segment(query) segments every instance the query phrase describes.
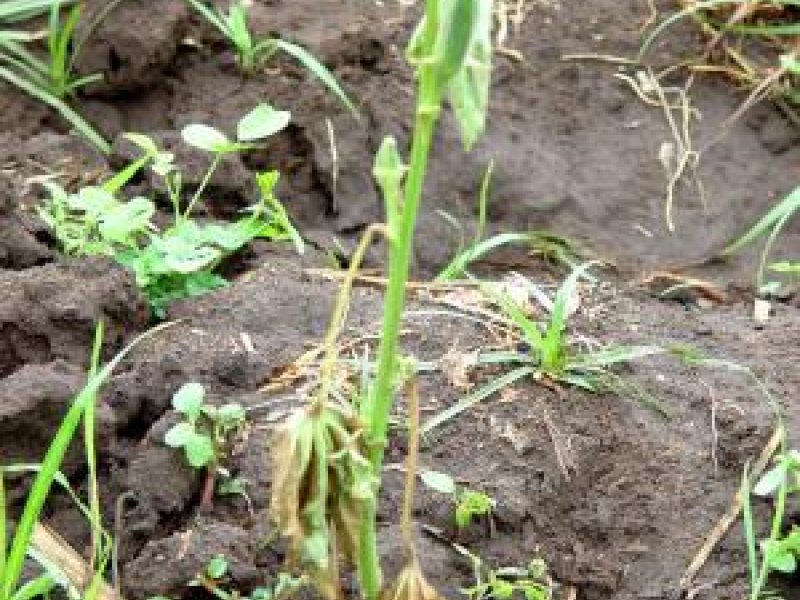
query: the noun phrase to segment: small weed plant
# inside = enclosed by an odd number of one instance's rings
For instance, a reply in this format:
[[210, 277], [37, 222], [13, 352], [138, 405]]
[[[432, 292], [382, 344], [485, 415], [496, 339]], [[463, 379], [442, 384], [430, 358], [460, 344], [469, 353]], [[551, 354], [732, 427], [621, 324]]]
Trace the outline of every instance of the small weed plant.
[[301, 46], [277, 37], [259, 38], [252, 33], [249, 21], [249, 6], [245, 0], [232, 0], [227, 13], [200, 0], [187, 0], [187, 2], [225, 37], [234, 48], [239, 65], [244, 72], [250, 74], [254, 73], [260, 65], [266, 62], [278, 52], [282, 52], [297, 60], [305, 69], [318, 79], [351, 111], [357, 115], [356, 109], [332, 73], [307, 50]]
[[610, 391], [618, 393], [628, 392], [665, 415], [664, 410], [647, 393], [614, 372], [613, 367], [646, 357], [663, 353], [665, 349], [655, 346], [608, 346], [601, 348], [584, 350], [575, 347], [568, 335], [568, 321], [571, 304], [576, 297], [579, 281], [595, 263], [589, 262], [575, 269], [565, 280], [556, 293], [549, 310], [549, 319], [544, 323], [537, 322], [528, 315], [524, 307], [507, 292], [495, 286], [483, 285], [482, 288], [488, 297], [496, 303], [503, 315], [513, 327], [519, 340], [517, 348], [511, 351], [481, 352], [477, 363], [487, 365], [506, 365], [514, 368], [428, 420], [422, 427], [422, 433], [425, 434], [496, 392], [528, 376], [549, 384], [565, 384], [593, 392]]
[[496, 500], [484, 492], [474, 490], [458, 485], [453, 478], [444, 473], [426, 470], [419, 475], [426, 487], [452, 498], [455, 506], [454, 511], [454, 520], [459, 530], [470, 526], [475, 517], [488, 517], [496, 507]]
[[537, 558], [532, 560], [526, 567], [511, 567], [491, 568], [482, 559], [461, 546], [455, 546], [457, 550], [471, 561], [473, 569], [474, 585], [461, 591], [472, 600], [510, 600], [515, 597], [521, 597], [527, 600], [549, 600], [553, 598], [554, 585], [549, 575], [546, 563], [542, 560]]
[[[141, 134], [130, 134], [129, 139], [143, 151], [143, 156], [100, 186], [87, 187], [70, 194], [53, 182], [46, 183], [50, 196], [39, 208], [39, 215], [51, 229], [62, 250], [71, 256], [102, 255], [111, 257], [134, 273], [138, 285], [148, 297], [155, 317], [163, 318], [169, 303], [177, 299], [199, 295], [226, 285], [226, 280], [214, 272], [220, 263], [255, 239], [292, 240], [301, 252], [303, 242], [290, 223], [287, 213], [273, 192], [280, 176], [274, 170], [257, 175], [260, 198], [238, 221], [227, 223], [200, 223], [191, 217], [219, 164], [227, 155], [256, 147], [256, 143], [283, 129], [289, 123], [289, 114], [261, 104], [239, 121], [237, 137], [234, 141], [216, 129], [205, 125], [189, 125], [182, 132], [185, 143], [211, 154], [211, 163], [199, 186], [188, 199], [184, 198], [181, 172], [173, 162], [173, 155], [159, 149], [153, 140]], [[151, 199], [142, 197], [125, 200], [119, 198], [121, 190], [137, 172], [148, 165], [164, 180], [173, 212], [173, 223], [162, 231], [152, 222], [157, 208]]]
[[[797, 572], [800, 559], [800, 528], [793, 524], [787, 532], [785, 528], [787, 504], [791, 498], [800, 497], [800, 453], [796, 450], [785, 450], [775, 458], [776, 465], [762, 476], [751, 489], [750, 478], [746, 471], [743, 477], [741, 491], [743, 507], [743, 520], [747, 547], [750, 578], [750, 593], [749, 600], [776, 599], [781, 597], [767, 589], [768, 578], [771, 574], [778, 573], [785, 575], [791, 575]], [[751, 499], [751, 495], [761, 498], [772, 498], [773, 508], [768, 537], [758, 542], [756, 533]]]
[[110, 149], [108, 144], [87, 121], [71, 108], [67, 102], [81, 88], [103, 78], [98, 74], [83, 76], [76, 74], [74, 66], [76, 58], [74, 36], [82, 11], [81, 4], [76, 3], [66, 11], [66, 17], [62, 19], [62, 7], [69, 3], [58, 0], [51, 0], [47, 3], [35, 2], [10, 2], [10, 6], [0, 8], [0, 24], [6, 22], [17, 22], [41, 12], [46, 6], [49, 10], [45, 57], [41, 58], [27, 47], [38, 40], [38, 35], [25, 30], [13, 29], [0, 29], [0, 78], [53, 108], [94, 146], [106, 154]]
[[[217, 407], [205, 403], [205, 389], [200, 383], [186, 383], [174, 395], [172, 399], [173, 408], [182, 416], [182, 420], [171, 428], [165, 435], [165, 442], [168, 446], [182, 450], [188, 464], [195, 469], [205, 469], [207, 480], [202, 503], [207, 506], [211, 504], [215, 488], [216, 474], [229, 475], [222, 463], [229, 449], [232, 436], [246, 424], [246, 414], [244, 409], [239, 403], [230, 403]], [[229, 486], [225, 488], [229, 494], [242, 493], [231, 479]]]

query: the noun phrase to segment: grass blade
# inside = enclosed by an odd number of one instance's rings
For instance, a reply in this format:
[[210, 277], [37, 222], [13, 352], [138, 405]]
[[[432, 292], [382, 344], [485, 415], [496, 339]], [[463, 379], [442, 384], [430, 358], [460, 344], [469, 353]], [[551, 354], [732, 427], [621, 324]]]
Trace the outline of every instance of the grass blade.
[[6, 514], [6, 503], [4, 479], [4, 475], [2, 470], [0, 470], [0, 581], [5, 581], [5, 569], [7, 545]]
[[[11, 23], [26, 20], [38, 15], [45, 13], [50, 10], [54, 0], [6, 0], [0, 4], [0, 22]], [[61, 4], [65, 6], [73, 4], [77, 0], [61, 0]]]
[[282, 50], [297, 60], [311, 73], [322, 81], [324, 85], [328, 87], [352, 113], [356, 119], [361, 118], [359, 113], [332, 73], [308, 51], [304, 48], [300, 46], [278, 38], [274, 40], [276, 47]]
[[751, 593], [756, 592], [759, 569], [757, 550], [757, 545], [750, 494], [750, 483], [747, 465], [743, 473], [739, 493], [740, 500], [742, 508], [742, 518], [747, 549], [748, 565]]
[[45, 90], [38, 87], [5, 67], [0, 67], [0, 77], [25, 92], [50, 106], [59, 112], [63, 118], [73, 126], [79, 132], [97, 149], [104, 154], [109, 154], [111, 147], [93, 128], [87, 121], [65, 103]]
[[435, 281], [440, 282], [450, 281], [461, 276], [469, 265], [495, 249], [504, 245], [529, 243], [531, 240], [531, 235], [527, 233], [522, 233], [506, 232], [494, 236], [488, 239], [470, 246], [459, 254], [436, 276]]
[[424, 435], [478, 403], [504, 388], [529, 375], [533, 375], [535, 371], [532, 367], [524, 366], [513, 370], [493, 380], [484, 386], [466, 396], [450, 407], [442, 411], [424, 423], [420, 429], [420, 434]]
[[55, 581], [48, 575], [44, 575], [33, 580], [25, 584], [11, 596], [10, 600], [32, 600], [35, 598], [47, 598], [49, 593], [55, 585]]
[[626, 363], [654, 355], [663, 354], [667, 350], [657, 346], [634, 346], [632, 347], [611, 347], [579, 355], [570, 361], [567, 366], [568, 369], [604, 369], [619, 364]]
[[[101, 538], [102, 534], [98, 484], [97, 479], [97, 468], [95, 436], [97, 393], [89, 396], [84, 413], [84, 441], [88, 470], [88, 489], [92, 546], [91, 557], [91, 564], [95, 566], [101, 551]], [[101, 320], [97, 325], [88, 376], [88, 381], [92, 380], [97, 374], [99, 366], [103, 337], [103, 323]]]
[[69, 446], [79, 425], [86, 406], [96, 395], [99, 389], [122, 359], [140, 342], [171, 325], [168, 323], [157, 327], [137, 337], [89, 380], [84, 388], [76, 397], [55, 434], [52, 442], [41, 464], [41, 468], [34, 481], [18, 523], [7, 559], [4, 577], [0, 585], [0, 598], [11, 598], [21, 575], [31, 537], [54, 480]]
[[227, 38], [231, 38], [231, 33], [229, 30], [227, 25], [220, 15], [218, 11], [206, 5], [198, 0], [187, 0], [192, 7], [198, 12], [210, 23], [214, 26]]
[[791, 214], [800, 209], [800, 186], [782, 200], [765, 215], [748, 231], [742, 236], [736, 240], [723, 250], [723, 255], [730, 255], [740, 250], [768, 232], [773, 226], [789, 214]]

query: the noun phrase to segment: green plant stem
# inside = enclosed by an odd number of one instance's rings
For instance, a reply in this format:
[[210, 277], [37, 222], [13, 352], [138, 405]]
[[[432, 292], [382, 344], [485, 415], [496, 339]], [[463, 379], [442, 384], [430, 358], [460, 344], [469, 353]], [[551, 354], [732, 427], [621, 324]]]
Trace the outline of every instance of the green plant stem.
[[195, 205], [199, 200], [202, 194], [205, 190], [224, 155], [223, 153], [217, 152], [215, 155], [213, 160], [200, 185], [195, 192], [186, 209], [183, 215], [183, 219], [188, 219]]
[[[437, 80], [436, 64], [423, 62], [419, 69], [419, 92], [409, 170], [404, 203], [397, 218], [388, 215], [390, 236], [389, 265], [389, 281], [385, 298], [381, 345], [379, 351], [377, 374], [370, 402], [365, 403], [364, 410], [370, 438], [370, 460], [374, 473], [379, 475], [384, 455], [388, 423], [393, 397], [393, 387], [399, 332], [405, 300], [405, 289], [408, 276], [417, 214], [423, 190], [428, 158], [441, 108], [441, 90]], [[381, 578], [376, 536], [376, 507], [378, 492], [376, 488], [374, 499], [367, 504], [360, 528], [359, 572], [362, 596], [369, 600], [377, 600], [380, 594]], [[438, 0], [426, 0], [426, 55], [431, 57], [438, 27]]]

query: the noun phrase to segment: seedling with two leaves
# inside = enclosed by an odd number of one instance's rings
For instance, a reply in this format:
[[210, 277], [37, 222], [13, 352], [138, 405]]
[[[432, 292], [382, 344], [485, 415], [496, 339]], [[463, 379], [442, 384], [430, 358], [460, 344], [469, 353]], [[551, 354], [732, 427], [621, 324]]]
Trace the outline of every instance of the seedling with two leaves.
[[435, 491], [448, 496], [452, 499], [455, 505], [454, 514], [455, 523], [460, 530], [469, 527], [474, 517], [489, 517], [496, 506], [496, 500], [487, 494], [458, 485], [453, 478], [444, 473], [427, 470], [423, 470], [420, 476], [424, 484], [429, 488]]
[[257, 68], [279, 52], [284, 52], [295, 59], [314, 76], [318, 78], [354, 115], [358, 114], [354, 106], [332, 73], [305, 48], [277, 37], [258, 38], [252, 33], [249, 22], [249, 12], [248, 3], [244, 0], [232, 0], [227, 13], [214, 6], [210, 6], [201, 0], [187, 0], [189, 4], [222, 34], [234, 48], [240, 66], [245, 73], [252, 74]]
[[195, 469], [206, 469], [206, 484], [203, 497], [203, 506], [209, 506], [212, 502], [217, 474], [228, 451], [232, 436], [245, 425], [246, 415], [244, 408], [240, 404], [230, 403], [218, 407], [205, 403], [205, 389], [200, 383], [186, 383], [173, 395], [172, 406], [184, 419], [172, 427], [166, 434], [164, 440], [168, 446], [182, 450], [188, 464]]
[[[151, 138], [140, 134], [129, 134], [128, 138], [143, 151], [143, 155], [102, 185], [84, 188], [72, 195], [53, 182], [45, 184], [51, 196], [39, 208], [39, 215], [51, 229], [62, 250], [71, 255], [104, 255], [112, 257], [135, 274], [137, 283], [147, 296], [156, 317], [163, 317], [169, 303], [176, 299], [199, 295], [226, 285], [225, 279], [215, 273], [217, 266], [227, 257], [240, 250], [254, 239], [289, 240], [302, 252], [302, 241], [274, 193], [279, 176], [274, 170], [257, 175], [260, 197], [243, 218], [231, 223], [200, 223], [192, 219], [192, 215], [219, 164], [227, 155], [256, 148], [259, 142], [286, 127], [290, 118], [289, 113], [261, 104], [240, 120], [235, 141], [211, 126], [196, 124], [187, 126], [182, 132], [185, 143], [211, 154], [211, 163], [201, 182], [190, 197], [185, 200], [181, 171], [173, 162], [173, 155], [160, 149]], [[173, 224], [161, 231], [151, 221], [157, 208], [151, 199], [140, 197], [124, 201], [117, 198], [124, 186], [147, 164], [163, 179], [173, 210]]]
[[[95, 147], [106, 154], [110, 150], [110, 146], [87, 121], [71, 108], [67, 102], [80, 88], [102, 79], [100, 74], [81, 76], [76, 73], [74, 68], [76, 57], [75, 31], [81, 16], [81, 4], [75, 4], [68, 9], [66, 19], [61, 18], [62, 7], [70, 3], [59, 0], [51, 0], [45, 4], [49, 11], [48, 27], [46, 35], [46, 57], [42, 58], [28, 48], [28, 44], [35, 42], [42, 36], [25, 30], [0, 29], [0, 78], [58, 111], [64, 119], [78, 131]], [[44, 10], [45, 6], [40, 2], [11, 2], [9, 7], [0, 7], [0, 23], [20, 21]]]

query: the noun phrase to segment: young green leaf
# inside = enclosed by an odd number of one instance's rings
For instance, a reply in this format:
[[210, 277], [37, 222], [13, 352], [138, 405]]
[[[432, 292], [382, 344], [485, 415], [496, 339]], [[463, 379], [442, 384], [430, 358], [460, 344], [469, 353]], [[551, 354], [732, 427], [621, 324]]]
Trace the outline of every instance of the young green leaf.
[[192, 424], [186, 421], [177, 424], [168, 430], [165, 436], [164, 441], [167, 445], [173, 448], [181, 448], [186, 446], [193, 435], [195, 435], [195, 430]]
[[266, 104], [260, 104], [240, 120], [237, 130], [237, 139], [241, 142], [251, 142], [268, 137], [286, 128], [291, 120], [291, 112], [277, 110]]
[[444, 473], [428, 470], [424, 470], [420, 473], [420, 477], [425, 486], [439, 493], [447, 495], [453, 495], [456, 493], [457, 487], [455, 482], [452, 477]]
[[174, 409], [192, 419], [196, 419], [200, 416], [205, 396], [205, 389], [200, 383], [192, 382], [183, 385], [174, 395], [172, 399], [172, 404]]
[[214, 458], [214, 449], [212, 441], [208, 436], [194, 432], [193, 436], [191, 435], [184, 446], [185, 454], [188, 462], [194, 468], [201, 468], [210, 464]]
[[206, 569], [206, 573], [209, 578], [213, 580], [218, 580], [225, 576], [228, 571], [228, 563], [226, 559], [223, 555], [215, 555], [209, 562]]
[[183, 140], [188, 144], [199, 149], [214, 153], [221, 152], [230, 147], [232, 143], [222, 132], [210, 126], [202, 124], [192, 124], [185, 127], [182, 131]]

